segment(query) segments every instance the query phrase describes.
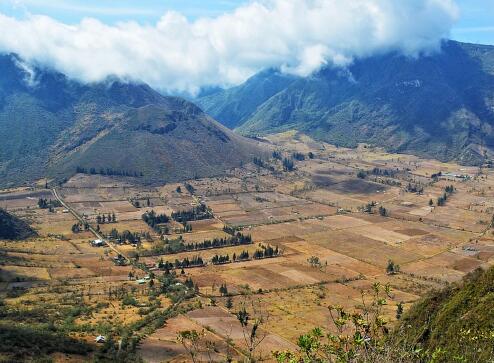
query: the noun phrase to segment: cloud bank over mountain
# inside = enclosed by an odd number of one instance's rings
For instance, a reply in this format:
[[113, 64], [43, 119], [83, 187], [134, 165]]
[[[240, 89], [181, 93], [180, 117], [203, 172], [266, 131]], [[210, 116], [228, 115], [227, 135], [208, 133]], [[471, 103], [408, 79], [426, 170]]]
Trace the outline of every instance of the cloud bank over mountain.
[[30, 15], [21, 20], [0, 14], [0, 52], [17, 52], [26, 62], [54, 68], [73, 78], [86, 82], [99, 81], [113, 75], [126, 79], [143, 81], [162, 91], [196, 93], [201, 87], [215, 85], [236, 85], [263, 68], [278, 67], [289, 73], [306, 76], [325, 65], [345, 66], [355, 59], [394, 49], [412, 57], [437, 50], [442, 39], [447, 38], [452, 27], [458, 17], [458, 8], [453, 0], [268, 0], [249, 3], [219, 17], [189, 20], [178, 12], [166, 12], [156, 24], [140, 24], [136, 22], [123, 22], [112, 26], [88, 17], [77, 24], [65, 24], [46, 16]]

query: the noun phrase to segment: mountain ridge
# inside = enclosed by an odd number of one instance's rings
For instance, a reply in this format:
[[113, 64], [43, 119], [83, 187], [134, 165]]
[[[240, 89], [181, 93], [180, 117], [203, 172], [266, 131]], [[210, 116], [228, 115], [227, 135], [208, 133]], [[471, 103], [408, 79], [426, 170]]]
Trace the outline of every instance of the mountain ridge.
[[[411, 58], [392, 52], [357, 60], [345, 69], [326, 67], [308, 77], [296, 77], [275, 94], [270, 95], [239, 117], [224, 102], [225, 94], [231, 95], [232, 91], [226, 90], [198, 100], [205, 110], [221, 122], [233, 125], [240, 134], [252, 136], [280, 132], [292, 129], [298, 130], [318, 139], [339, 145], [353, 147], [362, 142], [383, 146], [389, 151], [415, 154], [445, 161], [455, 160], [467, 164], [477, 164], [483, 161], [485, 152], [489, 158], [494, 154], [494, 47], [448, 41], [443, 43], [441, 52], [416, 58]], [[235, 87], [236, 102], [241, 103], [250, 96], [244, 94], [253, 86], [249, 84], [256, 80], [255, 76], [245, 84]], [[229, 115], [231, 119], [225, 120], [225, 115]]]
[[79, 168], [87, 169], [119, 171], [138, 175], [143, 182], [150, 183], [173, 181], [200, 176], [218, 175], [231, 167], [237, 166], [262, 152], [257, 143], [235, 134], [208, 116], [196, 105], [181, 98], [161, 95], [145, 84], [125, 83], [117, 79], [110, 79], [102, 83], [84, 84], [69, 79], [62, 74], [54, 71], [41, 69], [27, 70], [19, 65], [20, 60], [13, 54], [0, 56], [0, 68], [5, 76], [0, 78], [0, 136], [4, 141], [0, 148], [0, 173], [3, 184], [17, 184], [47, 176], [59, 180], [69, 177]]
[[14, 215], [0, 208], [0, 239], [11, 240], [21, 240], [36, 236], [37, 234], [29, 225], [28, 223], [20, 219]]

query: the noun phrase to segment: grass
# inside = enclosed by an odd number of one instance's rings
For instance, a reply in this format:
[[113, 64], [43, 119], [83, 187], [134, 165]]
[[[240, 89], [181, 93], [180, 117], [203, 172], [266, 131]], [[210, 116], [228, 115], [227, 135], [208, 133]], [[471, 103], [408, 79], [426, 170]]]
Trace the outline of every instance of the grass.
[[494, 317], [491, 312], [494, 305], [494, 267], [484, 271], [479, 269], [467, 275], [461, 283], [453, 284], [441, 290], [429, 293], [415, 304], [404, 317], [395, 333], [397, 344], [422, 349], [430, 355], [435, 354], [438, 362], [466, 361], [473, 362], [488, 361], [494, 357]]

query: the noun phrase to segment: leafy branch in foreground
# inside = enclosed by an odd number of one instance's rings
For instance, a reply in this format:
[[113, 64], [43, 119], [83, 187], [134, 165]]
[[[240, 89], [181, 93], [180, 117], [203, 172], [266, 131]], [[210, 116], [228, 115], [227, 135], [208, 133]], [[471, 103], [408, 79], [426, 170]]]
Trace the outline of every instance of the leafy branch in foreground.
[[383, 307], [387, 305], [387, 298], [391, 291], [389, 285], [382, 285], [376, 281], [372, 287], [370, 294], [371, 298], [370, 303], [366, 293], [362, 292], [362, 303], [354, 313], [347, 312], [342, 306], [328, 306], [332, 325], [327, 331], [319, 327], [314, 328], [309, 332], [299, 337], [297, 344], [299, 348], [297, 352], [287, 351], [277, 351], [272, 353], [279, 363], [288, 363], [309, 362], [313, 363], [326, 362], [369, 362], [376, 361], [375, 357], [384, 353], [386, 337], [388, 333], [388, 322], [383, 316]]

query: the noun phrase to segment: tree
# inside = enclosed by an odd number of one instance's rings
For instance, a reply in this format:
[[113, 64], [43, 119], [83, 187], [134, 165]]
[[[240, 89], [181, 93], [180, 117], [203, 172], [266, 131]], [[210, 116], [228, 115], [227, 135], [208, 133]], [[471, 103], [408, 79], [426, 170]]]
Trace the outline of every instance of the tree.
[[266, 337], [267, 333], [260, 330], [261, 326], [267, 321], [267, 315], [261, 310], [259, 301], [249, 300], [251, 301], [244, 300], [241, 305], [240, 310], [235, 314], [242, 328], [242, 332], [245, 344], [247, 348], [245, 355], [247, 359], [247, 362], [252, 362], [256, 361], [255, 353], [258, 347]]
[[363, 207], [363, 212], [367, 213], [371, 213], [373, 212], [373, 208], [376, 206], [376, 202], [374, 201], [372, 201], [368, 203]]
[[219, 292], [220, 292], [222, 296], [226, 296], [228, 294], [228, 290], [226, 284], [226, 283], [220, 286]]
[[46, 200], [48, 199], [39, 198], [38, 202], [38, 206], [40, 209], [44, 209], [48, 208], [49, 204], [50, 203]]
[[286, 158], [284, 158], [283, 161], [283, 170], [286, 172], [293, 171], [294, 169], [294, 164], [293, 160]]
[[203, 333], [205, 332], [199, 333], [195, 330], [188, 330], [184, 331], [180, 331], [178, 334], [177, 339], [182, 345], [191, 358], [192, 362], [197, 362], [197, 356], [199, 353], [199, 344], [201, 336], [205, 334]]
[[320, 257], [315, 256], [311, 256], [307, 261], [311, 267], [316, 268], [321, 268], [322, 266], [321, 262], [319, 258]]
[[225, 303], [225, 307], [228, 309], [231, 309], [233, 306], [233, 301], [232, 297], [229, 296], [226, 301]]
[[401, 302], [397, 305], [396, 318], [399, 320], [403, 314], [404, 310], [403, 306], [403, 302]]
[[391, 274], [396, 274], [400, 271], [400, 267], [399, 265], [394, 263], [392, 260], [388, 260], [388, 263], [386, 269], [387, 274], [393, 275]]
[[432, 207], [434, 203], [432, 199], [430, 199], [428, 204], [430, 204], [428, 205]]
[[379, 214], [384, 217], [388, 215], [387, 209], [385, 207], [381, 206], [379, 208]]

